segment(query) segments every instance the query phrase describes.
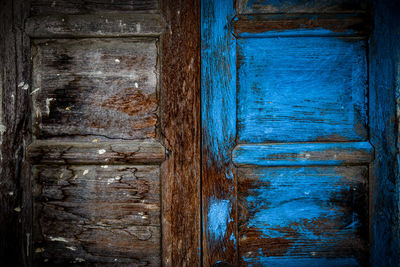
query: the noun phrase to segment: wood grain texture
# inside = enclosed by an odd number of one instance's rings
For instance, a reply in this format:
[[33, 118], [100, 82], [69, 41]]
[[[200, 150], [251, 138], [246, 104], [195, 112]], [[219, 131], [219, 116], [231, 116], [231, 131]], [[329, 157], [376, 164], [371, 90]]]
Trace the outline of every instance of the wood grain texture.
[[36, 141], [29, 146], [27, 150], [27, 156], [33, 164], [39, 164], [124, 164], [156, 164], [165, 161], [165, 149], [158, 141], [131, 141], [95, 142], [73, 142], [49, 141], [43, 140], [41, 141]]
[[103, 136], [109, 138], [132, 139], [151, 139], [156, 137], [156, 126], [158, 118], [157, 83], [157, 45], [155, 39], [139, 39], [135, 38], [113, 39], [105, 39], [80, 39], [36, 40], [34, 48], [33, 90], [32, 95], [34, 106], [34, 133], [39, 139], [58, 137], [91, 136]]
[[400, 79], [400, 38], [399, 25], [400, 3], [396, 1], [386, 0], [382, 1], [374, 1], [374, 29], [369, 48], [370, 76], [370, 103], [369, 110], [371, 134], [371, 141], [375, 148], [376, 156], [373, 164], [372, 177], [373, 213], [371, 231], [373, 241], [371, 259], [371, 266], [400, 266], [400, 214], [400, 197], [399, 150], [400, 145], [399, 134], [399, 127], [400, 109], [399, 105]]
[[[0, 152], [0, 266], [31, 266], [32, 211], [31, 178], [31, 167], [25, 159], [25, 149], [30, 140], [31, 125], [30, 116], [31, 111], [30, 98], [26, 87], [31, 87], [30, 42], [29, 38], [24, 32], [24, 21], [29, 15], [30, 0], [5, 0], [0, 2], [0, 125], [0, 139], [1, 143]], [[23, 82], [24, 86], [17, 86]]]
[[339, 13], [362, 12], [366, 10], [368, 4], [368, 0], [327, 0], [321, 1], [299, 0], [239, 0], [237, 4], [238, 9], [238, 13]]
[[26, 31], [31, 37], [40, 38], [87, 37], [112, 37], [151, 36], [155, 37], [159, 36], [166, 26], [160, 14], [113, 14], [105, 13], [103, 14], [68, 15], [60, 15], [38, 16], [29, 18], [26, 23]]
[[334, 36], [365, 36], [369, 34], [371, 26], [368, 17], [364, 14], [276, 14], [269, 15], [254, 14], [250, 15], [237, 15], [232, 22], [233, 24], [233, 34], [239, 37], [264, 37], [280, 35], [285, 36], [290, 35], [287, 30], [292, 30], [291, 35], [313, 35]]
[[367, 75], [365, 42], [361, 39], [353, 38], [307, 37], [290, 37], [280, 38], [260, 38], [238, 39], [238, 56], [239, 60], [238, 83], [238, 142], [249, 143], [323, 141], [356, 141], [368, 139], [367, 94]]
[[231, 149], [235, 146], [236, 132], [236, 41], [230, 32], [230, 23], [235, 13], [233, 0], [220, 1], [202, 0], [201, 34], [202, 40], [202, 66], [201, 70], [202, 76], [201, 83], [202, 87], [201, 104], [202, 112], [202, 202], [203, 236], [203, 266], [227, 266], [237, 266], [237, 255], [236, 186], [236, 170], [231, 159]]
[[125, 12], [136, 13], [155, 13], [159, 11], [159, 0], [86, 0], [85, 1], [79, 0], [32, 0], [31, 11], [32, 15], [66, 14], [84, 14], [102, 12], [111, 12], [120, 14]]
[[88, 165], [74, 166], [70, 165], [58, 166], [45, 166], [39, 165], [34, 168], [35, 226], [35, 263], [39, 266], [52, 266], [56, 265], [69, 266], [79, 265], [100, 266], [159, 266], [161, 253], [160, 246], [161, 239], [160, 232], [160, 193], [159, 166], [142, 166], [134, 165], [112, 166], [98, 166]]
[[163, 197], [162, 222], [163, 266], [201, 266], [200, 182], [201, 177], [200, 172], [201, 153], [200, 148], [200, 48], [200, 0], [162, 0], [162, 6], [163, 14], [169, 25], [161, 37], [161, 71], [162, 75], [161, 86], [161, 123], [162, 141], [168, 151], [167, 160], [161, 165], [162, 175], [162, 193]]
[[275, 144], [249, 144], [236, 146], [232, 153], [233, 161], [236, 166], [294, 166], [329, 165], [367, 164], [372, 161], [374, 157], [373, 152], [373, 148], [369, 142], [348, 142], [344, 143], [297, 143]]
[[290, 266], [358, 266], [368, 264], [368, 168], [364, 166], [352, 167], [312, 167], [242, 168], [238, 169], [239, 227], [239, 241], [241, 265], [246, 266], [275, 266], [279, 265]]

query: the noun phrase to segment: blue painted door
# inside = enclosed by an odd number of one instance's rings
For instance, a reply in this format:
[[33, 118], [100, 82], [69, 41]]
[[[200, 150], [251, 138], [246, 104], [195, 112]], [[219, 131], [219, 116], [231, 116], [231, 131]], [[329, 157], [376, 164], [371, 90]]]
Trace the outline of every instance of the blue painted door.
[[246, 266], [368, 266], [369, 250], [369, 193], [370, 165], [373, 155], [368, 125], [367, 42], [362, 14], [365, 10], [364, 1], [348, 0], [308, 1], [292, 0], [288, 1], [202, 0], [202, 96], [203, 150], [202, 165], [203, 262], [205, 266], [219, 265]]

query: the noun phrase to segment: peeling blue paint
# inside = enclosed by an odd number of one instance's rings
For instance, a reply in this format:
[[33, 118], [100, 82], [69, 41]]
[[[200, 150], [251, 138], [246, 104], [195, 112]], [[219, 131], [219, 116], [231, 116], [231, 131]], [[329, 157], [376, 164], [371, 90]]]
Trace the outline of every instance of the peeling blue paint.
[[247, 266], [286, 266], [307, 267], [328, 267], [351, 266], [360, 266], [356, 258], [329, 258], [307, 257], [295, 258], [277, 257], [273, 257], [261, 256], [255, 262], [254, 258], [249, 258], [245, 257], [242, 259], [246, 262]]
[[368, 136], [367, 125], [367, 75], [365, 42], [359, 39], [322, 37], [287, 37], [283, 38], [263, 38], [237, 39], [240, 58], [238, 76], [239, 81], [238, 96], [238, 137], [241, 142], [255, 143], [272, 142], [334, 141], [366, 140]]
[[210, 234], [214, 240], [221, 240], [225, 235], [227, 230], [227, 226], [231, 221], [230, 215], [232, 207], [229, 200], [220, 200], [213, 198], [209, 200], [208, 219], [208, 230]]
[[236, 51], [235, 47], [236, 41], [230, 34], [230, 17], [226, 17], [226, 10], [233, 10], [233, 1], [211, 1], [206, 8], [203, 0], [202, 13], [205, 10], [211, 10], [209, 14], [202, 14], [202, 65], [201, 70], [203, 74], [202, 79], [202, 120], [205, 137], [203, 146], [207, 148], [208, 152], [211, 156], [208, 162], [214, 161], [214, 164], [223, 164], [230, 161], [230, 149], [235, 145], [236, 129]]
[[260, 33], [242, 32], [238, 34], [242, 38], [260, 38], [283, 37], [317, 37], [321, 36], [325, 37], [344, 36], [354, 36], [356, 31], [348, 29], [344, 32], [335, 32], [331, 30], [323, 28], [300, 28], [298, 29], [293, 29], [287, 30], [267, 31]]

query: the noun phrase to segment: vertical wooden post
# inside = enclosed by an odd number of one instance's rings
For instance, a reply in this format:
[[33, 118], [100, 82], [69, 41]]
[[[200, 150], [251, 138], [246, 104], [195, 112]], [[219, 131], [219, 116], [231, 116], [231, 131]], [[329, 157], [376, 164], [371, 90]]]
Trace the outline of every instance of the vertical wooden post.
[[237, 249], [236, 186], [236, 170], [231, 159], [231, 151], [235, 145], [236, 139], [236, 41], [230, 30], [231, 20], [234, 15], [234, 1], [230, 0], [219, 1], [203, 0], [202, 5], [202, 91], [202, 201], [204, 266], [221, 265], [228, 264], [232, 266], [237, 266]]
[[200, 234], [200, 128], [200, 0], [195, 0], [162, 0], [162, 6], [163, 12], [168, 26], [161, 38], [161, 129], [163, 143], [169, 152], [167, 159], [162, 165], [162, 233], [163, 265], [168, 266], [200, 266], [201, 251]]
[[30, 92], [31, 88], [30, 69], [30, 40], [24, 32], [24, 20], [28, 15], [31, 1], [19, 0], [5, 0], [0, 3], [0, 88], [1, 97], [0, 124], [1, 138], [0, 195], [0, 266], [31, 266], [31, 221], [32, 213], [31, 180], [31, 169], [25, 158], [25, 149], [30, 141]]
[[374, 191], [372, 197], [373, 206], [372, 229], [371, 266], [400, 266], [400, 233], [399, 214], [400, 206], [399, 197], [400, 193], [399, 170], [399, 120], [400, 108], [399, 104], [400, 94], [400, 2], [389, 0], [375, 0], [373, 8], [374, 16], [374, 29], [370, 45], [369, 55], [370, 59], [370, 117], [371, 139], [375, 149], [375, 159], [372, 170], [374, 179], [371, 185]]

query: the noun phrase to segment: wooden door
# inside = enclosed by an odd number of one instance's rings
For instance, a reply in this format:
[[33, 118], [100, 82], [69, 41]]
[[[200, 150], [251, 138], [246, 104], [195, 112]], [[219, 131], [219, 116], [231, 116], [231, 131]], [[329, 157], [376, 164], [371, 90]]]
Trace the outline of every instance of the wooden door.
[[368, 109], [368, 41], [364, 18], [367, 3], [351, 0], [333, 1], [213, 1], [203, 0], [202, 5], [202, 81], [203, 165], [202, 200], [204, 265], [222, 264], [249, 266], [367, 266], [369, 261], [369, 193], [372, 174], [369, 167], [374, 158], [374, 150], [371, 144]]
[[[29, 15], [24, 13], [27, 22], [21, 28], [25, 39], [24, 50], [32, 80], [29, 75], [17, 85], [26, 102], [26, 128], [32, 131], [31, 139], [26, 144], [26, 159], [32, 164], [24, 166], [26, 184], [32, 176], [32, 191], [27, 191], [26, 201], [16, 209], [26, 215], [25, 235], [16, 247], [24, 257], [23, 262], [28, 266], [198, 266], [200, 262], [200, 102], [200, 71], [200, 9], [198, 1], [160, 1], [156, 0], [134, 1], [60, 1], [32, 0]], [[18, 266], [12, 258], [4, 257], [4, 266]]]

